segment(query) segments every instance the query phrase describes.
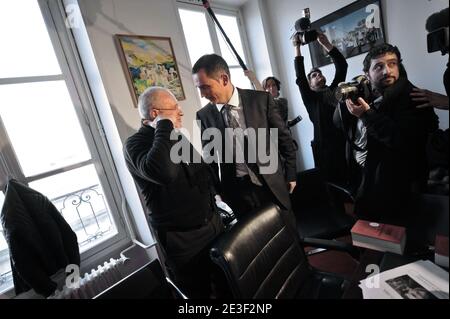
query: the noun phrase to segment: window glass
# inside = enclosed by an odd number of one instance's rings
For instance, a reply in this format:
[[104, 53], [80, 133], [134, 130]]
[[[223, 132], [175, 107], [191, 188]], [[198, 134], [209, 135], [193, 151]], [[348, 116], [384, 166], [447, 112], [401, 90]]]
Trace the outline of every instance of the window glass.
[[179, 11], [183, 29], [187, 44], [191, 63], [193, 65], [202, 55], [207, 54], [214, 53], [212, 42], [207, 23], [205, 14], [202, 12], [180, 9]]
[[84, 161], [89, 160], [91, 156], [86, 143], [68, 91], [64, 81], [52, 81], [50, 82], [40, 82], [5, 85], [0, 85], [0, 114], [25, 176], [32, 176]]
[[[237, 18], [233, 16], [224, 15], [216, 14], [217, 18], [240, 57], [246, 63], [243, 47], [240, 34], [238, 25]], [[222, 57], [225, 59], [229, 66], [234, 65], [239, 65], [238, 61], [231, 49], [228, 45], [218, 27], [216, 27], [216, 31], [218, 36]]]
[[53, 75], [61, 73], [43, 18], [37, 0], [18, 0], [10, 1], [0, 0], [0, 38], [2, 42], [0, 53], [0, 78], [5, 78], [30, 76]]
[[236, 67], [234, 68], [230, 68], [231, 80], [234, 85], [242, 89], [253, 89], [251, 83], [247, 77], [245, 76], [244, 72], [241, 67]]

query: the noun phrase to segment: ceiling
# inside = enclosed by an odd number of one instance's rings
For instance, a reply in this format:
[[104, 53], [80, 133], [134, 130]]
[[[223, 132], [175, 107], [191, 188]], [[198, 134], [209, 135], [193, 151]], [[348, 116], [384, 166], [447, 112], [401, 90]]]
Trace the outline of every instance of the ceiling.
[[248, 0], [210, 0], [210, 3], [213, 4], [220, 4], [233, 7], [239, 7], [245, 4]]

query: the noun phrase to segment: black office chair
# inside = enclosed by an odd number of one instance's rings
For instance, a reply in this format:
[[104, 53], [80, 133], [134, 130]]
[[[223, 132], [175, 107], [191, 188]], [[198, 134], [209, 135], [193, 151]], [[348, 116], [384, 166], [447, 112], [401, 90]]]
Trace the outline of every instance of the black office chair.
[[294, 229], [289, 228], [280, 214], [280, 208], [272, 204], [248, 214], [214, 242], [210, 251], [212, 260], [224, 271], [234, 298], [265, 298], [270, 299], [277, 298], [340, 298], [347, 284], [346, 280], [333, 274], [321, 272], [313, 268], [309, 264], [298, 236]]
[[[354, 203], [354, 199], [350, 193], [342, 187], [325, 181], [319, 169], [314, 168], [300, 172], [297, 176], [297, 185], [291, 196], [293, 211], [296, 218], [298, 232], [302, 242], [306, 245], [310, 243], [317, 244], [322, 239], [334, 239], [343, 236], [350, 235], [350, 229], [355, 224], [355, 219], [345, 212], [344, 202]], [[345, 244], [341, 250], [352, 250], [351, 246]]]

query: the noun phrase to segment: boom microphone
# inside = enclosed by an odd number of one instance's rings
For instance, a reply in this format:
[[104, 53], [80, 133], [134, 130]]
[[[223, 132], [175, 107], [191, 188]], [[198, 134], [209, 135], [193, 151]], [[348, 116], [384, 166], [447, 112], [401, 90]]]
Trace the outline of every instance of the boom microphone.
[[202, 0], [203, 5], [223, 35], [230, 48], [234, 54], [243, 70], [248, 70], [248, 69], [243, 61], [232, 44], [230, 40], [223, 29], [214, 13], [211, 8], [208, 0]]

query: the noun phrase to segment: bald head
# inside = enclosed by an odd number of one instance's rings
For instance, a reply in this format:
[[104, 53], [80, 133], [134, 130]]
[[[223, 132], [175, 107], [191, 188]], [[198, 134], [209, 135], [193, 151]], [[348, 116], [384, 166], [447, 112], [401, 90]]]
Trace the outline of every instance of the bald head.
[[161, 108], [161, 104], [166, 100], [172, 100], [177, 101], [174, 95], [167, 89], [160, 87], [153, 86], [155, 87], [150, 87], [145, 90], [139, 97], [138, 102], [138, 108], [141, 119], [152, 120], [151, 116], [151, 112], [153, 108]]
[[183, 112], [179, 105], [175, 96], [167, 89], [160, 87], [148, 87], [140, 96], [138, 102], [138, 107], [141, 117], [143, 125], [149, 125], [155, 127], [157, 122], [162, 119], [169, 119], [173, 124], [175, 128], [181, 128]]

